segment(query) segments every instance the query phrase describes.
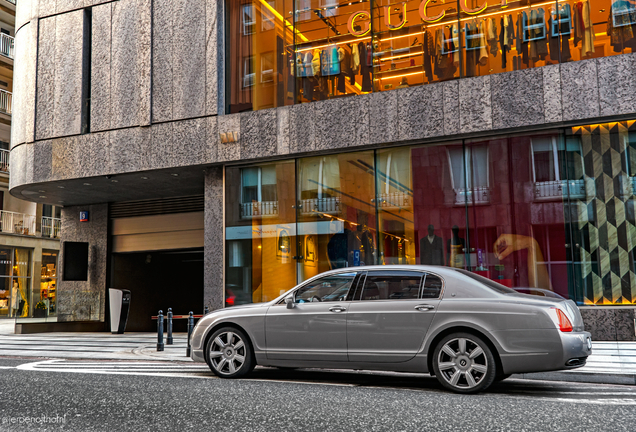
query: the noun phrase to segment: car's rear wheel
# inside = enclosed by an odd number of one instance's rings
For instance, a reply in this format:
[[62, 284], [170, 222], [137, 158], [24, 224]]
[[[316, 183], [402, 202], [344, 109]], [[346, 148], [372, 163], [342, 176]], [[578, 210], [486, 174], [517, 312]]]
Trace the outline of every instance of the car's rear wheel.
[[434, 350], [433, 365], [435, 375], [440, 383], [445, 387], [457, 393], [474, 393], [485, 390], [493, 383], [496, 375], [496, 365], [494, 357], [488, 345], [480, 338], [474, 335], [466, 333], [456, 333], [447, 336], [440, 341]]
[[233, 327], [223, 327], [215, 331], [209, 339], [206, 348], [206, 360], [211, 370], [218, 376], [222, 378], [235, 378], [243, 376], [252, 371], [255, 365], [255, 361], [253, 352], [250, 341], [243, 331]]

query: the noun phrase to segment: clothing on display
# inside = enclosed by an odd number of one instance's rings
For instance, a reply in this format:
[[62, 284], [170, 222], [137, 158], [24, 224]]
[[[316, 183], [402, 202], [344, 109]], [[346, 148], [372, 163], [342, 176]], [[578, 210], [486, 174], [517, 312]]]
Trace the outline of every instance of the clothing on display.
[[636, 4], [625, 0], [620, 0], [613, 3], [610, 11], [607, 23], [607, 35], [611, 38], [610, 42], [614, 52], [623, 52], [625, 48], [629, 48], [634, 49], [636, 45], [636, 38], [634, 38], [636, 22]]
[[594, 53], [594, 43], [595, 39], [594, 28], [590, 15], [590, 7], [589, 0], [584, 0], [575, 3], [573, 12], [574, 32], [574, 47], [578, 46], [579, 41], [582, 42], [581, 47], [581, 58], [586, 57]]

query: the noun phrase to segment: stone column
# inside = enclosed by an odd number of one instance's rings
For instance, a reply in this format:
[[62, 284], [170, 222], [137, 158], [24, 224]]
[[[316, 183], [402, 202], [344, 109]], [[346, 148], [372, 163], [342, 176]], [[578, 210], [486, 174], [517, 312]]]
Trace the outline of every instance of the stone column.
[[207, 170], [205, 177], [205, 212], [204, 229], [205, 233], [204, 248], [204, 304], [212, 310], [224, 307], [224, 252], [225, 248], [224, 241], [224, 167], [214, 167]]
[[[106, 290], [106, 283], [108, 224], [108, 204], [66, 207], [62, 209], [61, 216], [62, 221], [57, 290], [57, 311], [58, 321], [104, 321]], [[88, 267], [88, 281], [64, 281], [64, 245], [66, 241], [89, 242]], [[89, 211], [89, 222], [79, 222], [79, 212], [85, 210]]]

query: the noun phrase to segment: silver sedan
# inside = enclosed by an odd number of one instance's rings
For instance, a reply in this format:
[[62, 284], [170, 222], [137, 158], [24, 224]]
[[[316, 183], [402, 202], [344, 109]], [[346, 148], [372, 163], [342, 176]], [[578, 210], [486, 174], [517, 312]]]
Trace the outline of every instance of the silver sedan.
[[583, 366], [591, 352], [591, 334], [585, 331], [578, 307], [570, 300], [522, 294], [471, 272], [446, 267], [405, 265], [356, 267], [325, 272], [302, 283], [271, 302], [238, 306], [214, 311], [200, 319], [192, 334], [192, 360], [206, 363], [221, 378], [234, 378], [246, 375], [257, 365], [287, 368], [325, 368], [381, 370], [430, 373], [445, 387], [458, 393], [472, 393], [484, 390], [494, 382], [507, 378], [510, 374], [571, 369]]

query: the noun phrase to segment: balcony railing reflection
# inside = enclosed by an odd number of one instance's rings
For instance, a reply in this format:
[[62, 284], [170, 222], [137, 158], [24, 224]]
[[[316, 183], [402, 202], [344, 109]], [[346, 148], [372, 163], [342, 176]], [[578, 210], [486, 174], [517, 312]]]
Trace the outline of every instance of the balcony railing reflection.
[[36, 231], [36, 217], [33, 215], [29, 215], [21, 213], [6, 211], [2, 210], [0, 213], [0, 232], [25, 235], [35, 235]]
[[0, 54], [1, 54], [14, 60], [14, 38], [11, 36], [0, 32]]
[[260, 202], [242, 203], [240, 209], [240, 217], [243, 219], [250, 219], [256, 217], [272, 217], [278, 215], [278, 201], [263, 201], [265, 202]]
[[535, 200], [550, 200], [567, 198], [569, 192], [569, 199], [586, 199], [585, 179], [581, 179], [579, 180], [562, 180], [542, 182], [536, 182], [534, 192]]
[[413, 200], [411, 195], [407, 192], [392, 192], [388, 193], [382, 193], [377, 196], [378, 207], [385, 209], [408, 208], [412, 206]]
[[12, 93], [7, 91], [3, 90], [0, 89], [0, 112], [10, 115], [12, 110]]
[[9, 172], [9, 154], [10, 154], [9, 150], [1, 149], [0, 150], [0, 172], [10, 173]]
[[53, 238], [60, 239], [61, 223], [61, 219], [57, 218], [47, 217], [42, 217], [41, 223], [42, 227], [42, 237]]
[[467, 204], [469, 205], [476, 204], [474, 205], [489, 204], [490, 202], [490, 191], [489, 187], [477, 187], [473, 188], [460, 188], [454, 189], [455, 193], [455, 205], [463, 205]]
[[340, 212], [340, 197], [329, 197], [325, 198], [321, 198], [305, 199], [301, 201], [301, 206], [300, 213], [304, 215], [312, 214], [317, 213], [336, 214]]

